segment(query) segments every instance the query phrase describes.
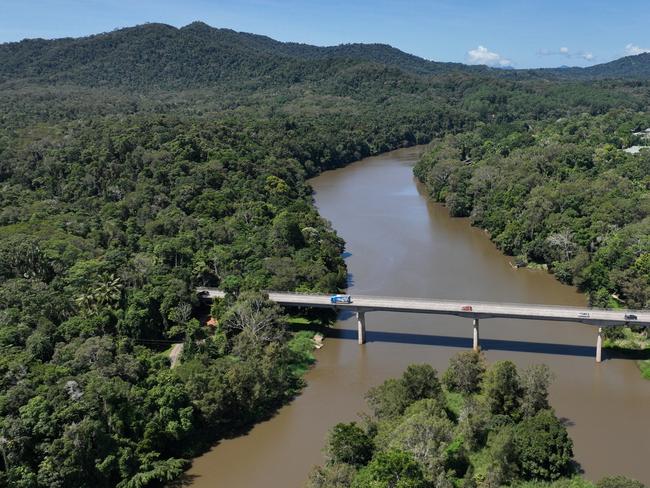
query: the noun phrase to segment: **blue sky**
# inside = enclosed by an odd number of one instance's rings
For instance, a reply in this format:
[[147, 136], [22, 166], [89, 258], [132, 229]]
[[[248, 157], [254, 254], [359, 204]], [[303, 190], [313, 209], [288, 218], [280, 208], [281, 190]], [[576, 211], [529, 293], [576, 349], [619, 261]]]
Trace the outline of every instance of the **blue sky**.
[[325, 45], [353, 42], [383, 42], [428, 59], [508, 66], [520, 68], [568, 65], [584, 66], [608, 61], [626, 55], [650, 50], [650, 0], [402, 0], [160, 0], [0, 0], [0, 43], [35, 37], [50, 38], [86, 35], [147, 22], [162, 22], [179, 27], [198, 19], [214, 26], [267, 35], [279, 40]]

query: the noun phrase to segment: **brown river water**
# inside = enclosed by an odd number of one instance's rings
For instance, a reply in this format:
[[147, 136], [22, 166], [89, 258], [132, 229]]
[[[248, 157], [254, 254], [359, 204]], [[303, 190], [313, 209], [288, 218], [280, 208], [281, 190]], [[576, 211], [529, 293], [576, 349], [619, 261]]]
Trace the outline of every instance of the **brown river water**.
[[[311, 180], [319, 210], [345, 240], [351, 294], [550, 304], [585, 305], [585, 298], [543, 271], [512, 269], [510, 259], [499, 252], [481, 229], [472, 228], [466, 219], [450, 219], [445, 208], [429, 201], [411, 173], [421, 148], [408, 148], [373, 157], [321, 175]], [[313, 465], [323, 463], [322, 450], [328, 429], [338, 422], [355, 421], [358, 412], [365, 411], [364, 394], [371, 387], [398, 375], [411, 363], [429, 363], [442, 372], [452, 354], [471, 348], [472, 324], [470, 319], [442, 316], [374, 312], [366, 314], [367, 345], [356, 344], [356, 318], [342, 316], [336, 327], [336, 336], [326, 338], [324, 347], [316, 353], [317, 363], [306, 376], [307, 386], [292, 403], [282, 408], [273, 418], [255, 426], [247, 435], [224, 441], [196, 460], [188, 474], [194, 487], [291, 488], [302, 487]], [[566, 420], [577, 460], [588, 478], [597, 479], [607, 474], [624, 474], [650, 484], [650, 381], [643, 380], [633, 361], [606, 358], [600, 365], [595, 363], [596, 329], [585, 325], [521, 320], [487, 319], [481, 321], [481, 345], [489, 362], [508, 358], [521, 366], [537, 363], [548, 363], [556, 377], [551, 390], [551, 403], [558, 415]]]

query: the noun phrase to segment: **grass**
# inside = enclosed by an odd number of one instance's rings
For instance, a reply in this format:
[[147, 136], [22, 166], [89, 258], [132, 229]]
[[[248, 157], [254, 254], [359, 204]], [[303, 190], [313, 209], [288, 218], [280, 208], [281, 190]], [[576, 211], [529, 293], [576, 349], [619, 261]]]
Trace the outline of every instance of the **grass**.
[[287, 323], [288, 325], [297, 327], [302, 326], [309, 326], [314, 325], [312, 321], [305, 317], [299, 316], [292, 316], [287, 319]]
[[314, 349], [314, 343], [313, 339], [314, 333], [311, 331], [299, 331], [290, 339], [288, 346], [294, 355], [294, 360], [291, 367], [293, 372], [296, 376], [303, 376], [309, 369], [316, 359], [313, 353]]
[[[630, 351], [650, 351], [650, 339], [643, 333], [633, 331], [628, 327], [623, 328], [623, 337], [616, 339], [605, 339], [603, 345], [606, 348], [623, 352]], [[650, 359], [637, 360], [637, 365], [639, 368], [644, 379], [650, 380]]]
[[647, 380], [650, 380], [650, 360], [643, 360], [639, 361], [636, 362], [638, 366], [641, 371], [642, 377]]
[[616, 339], [605, 339], [603, 346], [610, 349], [625, 350], [643, 350], [650, 349], [650, 339], [645, 334], [632, 331], [630, 328], [626, 327], [622, 329], [624, 337]]
[[313, 320], [303, 316], [288, 316], [287, 323], [292, 333], [292, 337], [289, 341], [288, 346], [294, 356], [294, 360], [292, 366], [292, 370], [295, 375], [299, 377], [303, 376], [316, 361], [314, 353], [315, 345], [313, 340], [317, 327], [321, 326], [321, 321], [317, 320]]

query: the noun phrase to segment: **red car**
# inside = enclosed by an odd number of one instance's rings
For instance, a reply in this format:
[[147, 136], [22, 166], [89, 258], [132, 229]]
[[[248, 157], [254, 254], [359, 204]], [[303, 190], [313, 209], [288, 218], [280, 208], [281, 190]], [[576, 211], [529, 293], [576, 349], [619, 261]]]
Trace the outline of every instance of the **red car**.
[[464, 311], [472, 311], [473, 309], [471, 305], [465, 305], [461, 307], [461, 310]]

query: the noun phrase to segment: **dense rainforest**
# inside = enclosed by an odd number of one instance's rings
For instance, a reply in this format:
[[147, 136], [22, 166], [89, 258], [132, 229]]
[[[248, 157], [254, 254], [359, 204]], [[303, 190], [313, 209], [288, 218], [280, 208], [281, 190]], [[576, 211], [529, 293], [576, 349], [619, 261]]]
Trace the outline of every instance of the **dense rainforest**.
[[[601, 258], [595, 295], [617, 290], [626, 301], [632, 295], [616, 283], [637, 284], [645, 265], [624, 248], [626, 240], [641, 235], [647, 195], [647, 157], [622, 155], [620, 148], [632, 141], [628, 132], [647, 121], [650, 84], [642, 79], [563, 80], [537, 73], [512, 73], [424, 61], [384, 45], [314, 48], [194, 24], [183, 29], [151, 24], [80, 39], [36, 40], [0, 45], [0, 469], [0, 484], [19, 487], [139, 487], [160, 485], [181, 475], [190, 458], [218, 439], [237, 434], [291, 398], [301, 387], [300, 373], [311, 360], [311, 343], [304, 335], [288, 333], [286, 317], [258, 291], [268, 289], [332, 292], [346, 286], [343, 243], [315, 210], [306, 178], [372, 154], [436, 139], [434, 149], [421, 166], [423, 178], [436, 168], [438, 154], [444, 154], [450, 181], [468, 186], [475, 167], [494, 163], [495, 183], [507, 188], [504, 205], [490, 204], [491, 221], [512, 225], [502, 240], [515, 252], [539, 261], [548, 251], [551, 265], [574, 281], [585, 275], [579, 263]], [[554, 228], [525, 227], [518, 207], [536, 183], [536, 163], [542, 165], [540, 180], [569, 185], [580, 178], [601, 191], [584, 196], [602, 203], [606, 221], [598, 228], [598, 216], [571, 214], [575, 202], [559, 203]], [[212, 308], [218, 324], [211, 328], [196, 319], [200, 306], [193, 288], [203, 285], [220, 286], [229, 296]], [[475, 207], [471, 191], [440, 186], [437, 196], [452, 195], [467, 214]], [[172, 343], [184, 343], [181, 360], [172, 369], [167, 348]], [[556, 233], [569, 236], [568, 255], [547, 239]], [[547, 189], [550, 213], [566, 189]], [[533, 162], [519, 168], [516, 155], [537, 151]], [[556, 152], [541, 149], [543, 136], [553, 142]], [[508, 180], [510, 174], [525, 174], [525, 181]], [[630, 202], [618, 203], [618, 195], [629, 195]]]
[[372, 415], [362, 415], [361, 422], [339, 423], [330, 430], [325, 449], [326, 465], [313, 469], [308, 484], [308, 488], [412, 488], [493, 487], [508, 486], [534, 488], [643, 488], [642, 483], [619, 476], [603, 478], [595, 485], [576, 476], [580, 469], [573, 459], [573, 445], [562, 420], [557, 417], [548, 403], [548, 388], [553, 376], [546, 365], [534, 365], [520, 372], [511, 361], [499, 361], [487, 368], [481, 354], [467, 351], [452, 358], [448, 369], [441, 378], [431, 366], [423, 364], [410, 365], [400, 378], [388, 380], [369, 391], [366, 398]]
[[[642, 309], [650, 307], [650, 149], [631, 154], [623, 150], [627, 147], [646, 144], [650, 118], [649, 112], [614, 110], [598, 116], [580, 115], [536, 123], [520, 122], [477, 126], [474, 130], [447, 136], [434, 143], [415, 168], [416, 175], [424, 182], [433, 198], [446, 204], [451, 215], [469, 217], [473, 225], [486, 229], [497, 246], [506, 253], [515, 256], [516, 266], [541, 265], [548, 268], [560, 281], [576, 286], [588, 295], [592, 306]], [[605, 332], [612, 345], [647, 347], [647, 329], [634, 326], [633, 321], [630, 329], [606, 328]], [[647, 360], [640, 364], [645, 376], [650, 377]]]

